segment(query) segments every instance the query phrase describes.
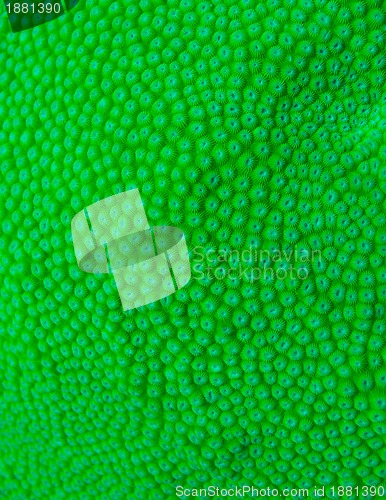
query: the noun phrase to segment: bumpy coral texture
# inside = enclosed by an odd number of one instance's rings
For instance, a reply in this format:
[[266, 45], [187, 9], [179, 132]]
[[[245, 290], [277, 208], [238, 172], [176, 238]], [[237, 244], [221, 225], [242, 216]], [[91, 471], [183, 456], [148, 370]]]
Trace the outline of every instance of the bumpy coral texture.
[[[278, 488], [380, 485], [385, 475], [384, 440], [386, 256], [385, 32], [386, 4], [379, 0], [348, 1], [304, 0], [159, 1], [155, 0], [127, 1], [85, 0], [65, 16], [34, 29], [12, 35], [4, 12], [0, 20], [1, 281], [1, 333], [0, 496], [4, 499], [172, 499], [178, 484], [188, 487], [248, 485]], [[198, 261], [189, 285], [167, 299], [124, 314], [112, 276], [86, 274], [77, 268], [71, 238], [70, 221], [75, 214], [94, 201], [138, 186], [151, 225], [176, 225], [184, 231], [190, 250], [210, 251], [210, 267], [222, 250], [267, 249], [321, 251], [306, 263], [307, 279], [262, 275], [250, 283], [245, 274], [213, 278]], [[268, 262], [271, 268], [287, 262]]]

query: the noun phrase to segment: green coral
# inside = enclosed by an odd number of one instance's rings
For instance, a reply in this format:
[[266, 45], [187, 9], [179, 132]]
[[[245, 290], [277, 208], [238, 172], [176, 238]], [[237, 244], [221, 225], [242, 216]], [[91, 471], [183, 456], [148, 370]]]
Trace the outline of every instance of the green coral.
[[[60, 18], [13, 35], [5, 15], [0, 18], [0, 70], [1, 237], [0, 368], [2, 384], [0, 486], [2, 499], [175, 499], [175, 485], [190, 487], [252, 485], [261, 488], [327, 488], [340, 485], [379, 486], [385, 475], [382, 452], [384, 433], [386, 263], [385, 70], [386, 3], [379, 0], [340, 2], [321, 0], [220, 1], [132, 0], [112, 2], [87, 0]], [[191, 251], [192, 280], [185, 288], [159, 302], [124, 313], [111, 275], [87, 275], [77, 268], [71, 237], [71, 218], [90, 203], [135, 187], [140, 190], [150, 225], [176, 225], [184, 231]], [[263, 251], [258, 272], [242, 251]], [[241, 277], [233, 271], [243, 265]]]

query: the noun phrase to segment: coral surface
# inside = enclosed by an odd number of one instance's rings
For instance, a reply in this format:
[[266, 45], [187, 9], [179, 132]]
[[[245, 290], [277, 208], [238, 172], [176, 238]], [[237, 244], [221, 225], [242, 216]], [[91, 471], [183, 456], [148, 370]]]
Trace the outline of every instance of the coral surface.
[[[8, 500], [173, 499], [178, 485], [190, 488], [253, 485], [259, 488], [310, 488], [326, 486], [326, 498], [333, 498], [331, 486], [358, 486], [361, 496], [346, 494], [345, 498], [373, 498], [368, 487], [378, 488], [385, 476], [384, 435], [385, 428], [386, 182], [386, 112], [385, 71], [386, 2], [379, 0], [347, 1], [307, 0], [226, 1], [172, 0], [85, 0], [65, 15], [32, 29], [12, 34], [5, 11], [0, 19], [0, 220], [1, 283], [0, 324], [0, 498]], [[91, 203], [135, 187], [139, 189], [150, 224], [178, 226], [184, 232], [191, 255], [192, 277], [187, 286], [159, 302], [124, 313], [112, 275], [86, 274], [77, 267], [71, 235], [71, 218]]]

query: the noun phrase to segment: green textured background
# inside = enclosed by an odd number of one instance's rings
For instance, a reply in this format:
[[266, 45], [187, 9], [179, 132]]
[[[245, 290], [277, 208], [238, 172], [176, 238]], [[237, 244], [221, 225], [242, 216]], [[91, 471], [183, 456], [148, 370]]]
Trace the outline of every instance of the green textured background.
[[[1, 299], [0, 354], [1, 385], [0, 418], [0, 499], [173, 499], [176, 484], [190, 487], [253, 484], [258, 487], [380, 486], [385, 475], [384, 447], [386, 254], [386, 185], [385, 2], [374, 0], [352, 2], [316, 0], [201, 2], [188, 0], [107, 2], [86, 1], [59, 19], [20, 33], [11, 33], [4, 7], [0, 20]], [[179, 226], [185, 233], [189, 247], [244, 250], [254, 244], [263, 249], [305, 248], [321, 250], [321, 259], [309, 265], [307, 280], [225, 280], [195, 279], [169, 299], [124, 314], [112, 276], [85, 274], [77, 268], [71, 238], [71, 217], [94, 201], [138, 186], [151, 224]]]

